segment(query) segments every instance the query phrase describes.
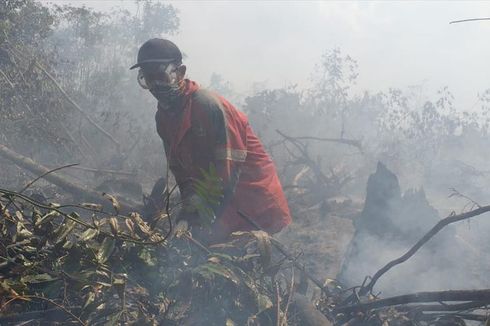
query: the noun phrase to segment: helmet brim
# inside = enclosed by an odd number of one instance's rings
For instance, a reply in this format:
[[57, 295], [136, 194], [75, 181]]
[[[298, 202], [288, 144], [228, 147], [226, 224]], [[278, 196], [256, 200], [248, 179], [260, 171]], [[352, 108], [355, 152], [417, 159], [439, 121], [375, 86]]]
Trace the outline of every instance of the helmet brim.
[[148, 63], [171, 63], [176, 61], [176, 59], [152, 59], [150, 60], [146, 60], [139, 62], [138, 63], [134, 65], [129, 68], [131, 70], [135, 68], [140, 67]]

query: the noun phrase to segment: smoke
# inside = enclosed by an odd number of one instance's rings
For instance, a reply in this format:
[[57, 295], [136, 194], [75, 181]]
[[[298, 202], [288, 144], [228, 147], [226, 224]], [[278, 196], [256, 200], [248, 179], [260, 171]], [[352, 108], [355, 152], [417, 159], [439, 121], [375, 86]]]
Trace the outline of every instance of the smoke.
[[[382, 230], [383, 224], [371, 225], [372, 219], [356, 220], [358, 252], [342, 277], [346, 283], [357, 285], [389, 261], [403, 253], [439, 219], [455, 211], [468, 210], [475, 202], [486, 204], [489, 198], [489, 98], [487, 25], [481, 24], [450, 26], [446, 22], [461, 16], [480, 16], [488, 9], [486, 4], [467, 4], [301, 3], [150, 3], [130, 6], [128, 11], [103, 7], [101, 12], [79, 7], [79, 1], [74, 8], [51, 8], [53, 21], [46, 26], [50, 32], [38, 38], [35, 44], [15, 33], [36, 59], [46, 65], [69, 95], [120, 142], [120, 148], [102, 136], [70, 106], [42, 74], [29, 75], [29, 57], [22, 69], [2, 63], [1, 67], [22, 92], [16, 95], [2, 79], [0, 139], [37, 160], [54, 165], [75, 161], [93, 168], [138, 172], [136, 180], [147, 188], [165, 172], [164, 153], [154, 127], [155, 100], [137, 85], [135, 73], [127, 69], [135, 60], [138, 47], [147, 38], [158, 36], [171, 38], [183, 49], [190, 77], [225, 95], [248, 114], [250, 122], [276, 163], [298, 223], [302, 223], [302, 211], [314, 207], [318, 215], [338, 214], [342, 218], [352, 218], [327, 207], [331, 197], [343, 195], [353, 203], [365, 200], [368, 180], [380, 160], [392, 171], [394, 187], [380, 197], [384, 204], [372, 207], [371, 217], [384, 214], [397, 232], [361, 233], [362, 228]], [[481, 216], [443, 230], [406, 263], [393, 269], [380, 280], [375, 289], [387, 294], [425, 290], [489, 287], [488, 258], [490, 221]], [[18, 178], [29, 179], [2, 160], [1, 183], [20, 185]], [[101, 183], [101, 176], [84, 173], [71, 174], [92, 187]], [[337, 140], [331, 141], [301, 139], [295, 146], [278, 133], [276, 129], [291, 137], [309, 136]], [[37, 111], [35, 117], [10, 114], [26, 111], [24, 102], [16, 102], [20, 96]], [[318, 217], [317, 229], [336, 228]], [[41, 21], [26, 15], [26, 26]], [[453, 187], [463, 196], [447, 198]], [[359, 147], [337, 141], [356, 141]], [[55, 116], [68, 132], [52, 121]]]
[[[423, 191], [408, 190], [402, 195], [398, 181], [395, 175], [380, 163], [375, 173], [369, 177], [365, 206], [360, 216], [355, 221], [356, 230], [339, 277], [348, 286], [360, 285], [366, 276], [371, 276], [390, 261], [401, 256], [429, 231], [439, 220], [439, 214], [428, 202]], [[488, 261], [488, 257], [472, 239], [475, 235], [481, 237], [484, 233], [474, 229], [473, 237], [469, 237], [468, 225], [448, 225], [436, 235], [410, 259], [406, 262], [394, 267], [380, 279], [376, 286], [376, 291], [381, 291], [385, 296], [417, 291], [457, 289], [471, 289], [488, 286], [490, 280], [485, 273], [481, 273], [482, 263]]]

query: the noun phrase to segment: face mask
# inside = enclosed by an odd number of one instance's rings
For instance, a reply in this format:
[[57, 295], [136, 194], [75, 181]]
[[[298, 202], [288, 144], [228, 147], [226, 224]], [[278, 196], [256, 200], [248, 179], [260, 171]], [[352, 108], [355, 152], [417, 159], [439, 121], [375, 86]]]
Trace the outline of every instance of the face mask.
[[175, 83], [176, 84], [157, 85], [153, 86], [150, 90], [151, 94], [163, 105], [166, 107], [173, 107], [179, 104], [182, 97], [182, 93], [181, 88], [179, 84]]
[[158, 66], [156, 74], [144, 73], [141, 69], [138, 74], [138, 82], [143, 89], [148, 89], [157, 100], [165, 107], [174, 107], [180, 103], [182, 96], [182, 86], [183, 82], [177, 80], [177, 67], [173, 64], [171, 64]]

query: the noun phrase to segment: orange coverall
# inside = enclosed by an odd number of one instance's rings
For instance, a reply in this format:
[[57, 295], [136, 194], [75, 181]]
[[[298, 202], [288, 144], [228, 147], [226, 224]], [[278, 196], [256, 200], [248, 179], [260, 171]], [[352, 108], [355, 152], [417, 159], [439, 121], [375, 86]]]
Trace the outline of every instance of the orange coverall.
[[194, 193], [193, 182], [203, 176], [201, 170], [208, 170], [211, 162], [217, 167], [218, 175], [222, 178], [224, 190], [230, 194], [219, 214], [213, 226], [214, 231], [224, 237], [235, 231], [255, 229], [237, 213], [242, 212], [253, 219], [260, 227], [270, 233], [278, 232], [291, 222], [290, 212], [274, 164], [250, 126], [247, 117], [221, 96], [200, 88], [198, 84], [186, 79], [182, 107], [165, 109], [159, 106], [155, 117], [158, 133], [163, 140], [168, 163], [179, 187], [183, 201]]

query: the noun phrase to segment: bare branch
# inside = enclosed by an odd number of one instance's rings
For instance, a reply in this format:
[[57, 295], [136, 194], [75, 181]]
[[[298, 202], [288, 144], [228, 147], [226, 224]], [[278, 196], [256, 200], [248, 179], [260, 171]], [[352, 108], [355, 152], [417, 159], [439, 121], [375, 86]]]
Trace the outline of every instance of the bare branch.
[[459, 23], [466, 22], [477, 21], [481, 21], [490, 20], [490, 18], [474, 18], [470, 19], [458, 20], [449, 22], [449, 24]]
[[304, 140], [314, 140], [321, 141], [334, 142], [352, 146], [356, 147], [362, 154], [363, 151], [361, 141], [353, 139], [337, 138], [326, 138], [318, 137], [306, 136], [302, 136], [300, 137], [294, 137], [295, 139]]
[[22, 188], [19, 192], [21, 194], [26, 190], [33, 184], [40, 179], [44, 177], [49, 174], [65, 168], [72, 167], [78, 165], [78, 163], [73, 163], [75, 164], [70, 164], [58, 167], [45, 172], [31, 181], [26, 186]]
[[364, 295], [371, 291], [378, 280], [378, 279], [393, 267], [404, 262], [414, 255], [419, 249], [444, 227], [450, 224], [476, 216], [480, 215], [489, 211], [490, 211], [490, 205], [484, 206], [468, 212], [457, 215], [451, 215], [445, 218], [440, 221], [428, 232], [411, 248], [403, 255], [396, 259], [391, 261], [378, 271], [372, 278], [368, 285], [360, 289], [359, 294]]

